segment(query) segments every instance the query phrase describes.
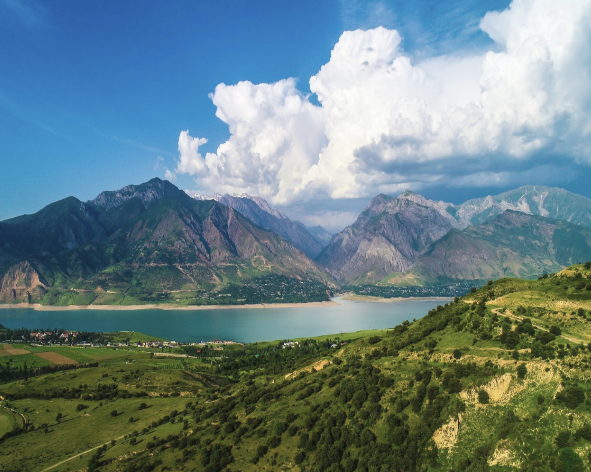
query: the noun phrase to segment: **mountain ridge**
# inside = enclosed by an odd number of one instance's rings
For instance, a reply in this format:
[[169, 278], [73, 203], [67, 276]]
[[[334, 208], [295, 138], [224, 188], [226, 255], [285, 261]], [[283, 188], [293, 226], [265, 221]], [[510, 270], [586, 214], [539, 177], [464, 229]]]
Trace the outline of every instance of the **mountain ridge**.
[[[137, 186], [127, 186], [119, 191], [104, 192], [92, 201], [82, 202], [72, 196], [54, 203], [36, 213], [3, 222], [0, 227], [0, 243], [1, 278], [0, 283], [0, 301], [39, 301], [53, 292], [77, 290], [95, 293], [97, 300], [109, 299], [103, 292], [124, 292], [130, 301], [146, 302], [157, 293], [169, 293], [173, 291], [196, 292], [271, 274], [313, 280], [328, 287], [334, 285], [329, 276], [302, 253], [278, 235], [260, 227], [232, 208], [212, 200], [198, 201], [168, 182], [153, 179]], [[11, 256], [10, 251], [20, 250]]]
[[321, 252], [328, 242], [323, 228], [312, 231], [306, 226], [299, 222], [293, 221], [283, 213], [273, 207], [263, 198], [246, 194], [231, 195], [229, 194], [208, 196], [200, 194], [190, 193], [188, 194], [199, 201], [214, 200], [233, 208], [263, 228], [271, 230], [284, 238], [309, 257], [314, 258]]

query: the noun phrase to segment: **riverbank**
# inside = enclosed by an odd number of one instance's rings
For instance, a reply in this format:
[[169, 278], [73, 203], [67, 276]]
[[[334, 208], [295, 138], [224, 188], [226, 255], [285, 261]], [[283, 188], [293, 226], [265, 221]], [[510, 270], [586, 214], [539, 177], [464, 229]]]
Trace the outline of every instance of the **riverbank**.
[[83, 310], [131, 311], [152, 309], [166, 310], [177, 310], [190, 311], [211, 310], [234, 309], [260, 309], [283, 308], [312, 308], [338, 306], [338, 302], [331, 300], [330, 301], [301, 303], [286, 303], [264, 304], [234, 305], [195, 305], [189, 306], [185, 305], [163, 304], [129, 305], [74, 305], [60, 306], [22, 303], [16, 304], [0, 304], [0, 309], [21, 308], [33, 309], [37, 311], [58, 311]]

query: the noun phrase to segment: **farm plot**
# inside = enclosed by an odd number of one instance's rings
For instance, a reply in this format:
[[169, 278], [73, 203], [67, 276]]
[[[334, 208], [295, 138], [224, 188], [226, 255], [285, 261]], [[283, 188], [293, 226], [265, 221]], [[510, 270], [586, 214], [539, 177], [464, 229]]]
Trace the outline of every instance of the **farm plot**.
[[57, 365], [75, 365], [79, 363], [74, 360], [57, 353], [48, 351], [49, 352], [45, 352], [37, 353], [35, 354], [40, 357]]
[[11, 345], [7, 344], [2, 344], [0, 347], [0, 356], [4, 356], [5, 357], [7, 356], [22, 355], [28, 354], [31, 353], [27, 350], [22, 348], [13, 348]]

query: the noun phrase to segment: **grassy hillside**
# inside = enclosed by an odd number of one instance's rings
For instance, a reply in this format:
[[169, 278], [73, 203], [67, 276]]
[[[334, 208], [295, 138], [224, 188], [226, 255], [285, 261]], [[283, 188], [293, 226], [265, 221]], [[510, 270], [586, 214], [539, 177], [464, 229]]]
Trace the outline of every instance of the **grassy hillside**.
[[[13, 428], [0, 445], [0, 463], [5, 471], [27, 470], [178, 471], [262, 470], [341, 471], [405, 470], [588, 471], [591, 448], [591, 403], [588, 368], [591, 364], [591, 264], [572, 266], [555, 275], [535, 281], [505, 279], [489, 284], [450, 304], [430, 311], [423, 319], [385, 330], [303, 340], [296, 347], [283, 349], [280, 342], [260, 343], [230, 350], [211, 351], [216, 357], [160, 358], [144, 350], [84, 349], [85, 353], [101, 352], [98, 366], [64, 371], [0, 385], [1, 404], [24, 416], [27, 424], [1, 422], [3, 429]], [[74, 348], [60, 348], [59, 354], [75, 358]], [[196, 348], [187, 348], [188, 354], [199, 355]]]

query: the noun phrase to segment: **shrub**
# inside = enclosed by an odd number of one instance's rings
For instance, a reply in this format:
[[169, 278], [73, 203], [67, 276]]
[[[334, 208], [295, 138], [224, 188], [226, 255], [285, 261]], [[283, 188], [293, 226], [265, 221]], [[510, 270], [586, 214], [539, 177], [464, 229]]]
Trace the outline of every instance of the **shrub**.
[[274, 448], [278, 447], [281, 443], [281, 437], [279, 436], [273, 436], [268, 440], [267, 444], [269, 448]]
[[484, 404], [488, 404], [489, 402], [489, 394], [484, 389], [480, 389], [478, 393], [478, 399], [479, 403]]
[[591, 441], [591, 427], [589, 424], [585, 424], [585, 425], [578, 429], [576, 433], [576, 437], [581, 437], [588, 441]]
[[460, 350], [459, 349], [455, 349], [453, 352], [453, 357], [456, 359], [460, 359], [462, 356], [462, 354]]
[[577, 407], [585, 401], [585, 393], [583, 389], [577, 386], [566, 386], [563, 391], [556, 394], [556, 399], [557, 401], [565, 404], [569, 408], [573, 409]]
[[560, 327], [554, 325], [550, 327], [549, 332], [556, 336], [560, 336], [561, 335], [561, 331]]
[[305, 460], [306, 456], [305, 452], [300, 450], [300, 451], [297, 452], [294, 458], [294, 462], [297, 464], [300, 464]]
[[139, 410], [143, 410], [147, 408], [147, 404], [145, 403], [141, 403], [138, 408]]
[[558, 448], [561, 448], [568, 447], [569, 442], [571, 437], [571, 435], [570, 431], [566, 430], [565, 431], [561, 431], [556, 437], [555, 439], [555, 443]]
[[112, 417], [116, 417], [118, 413], [117, 410], [114, 410], [110, 412], [110, 416]]
[[519, 379], [523, 379], [526, 375], [527, 373], [527, 369], [525, 364], [523, 363], [517, 367], [517, 374]]

